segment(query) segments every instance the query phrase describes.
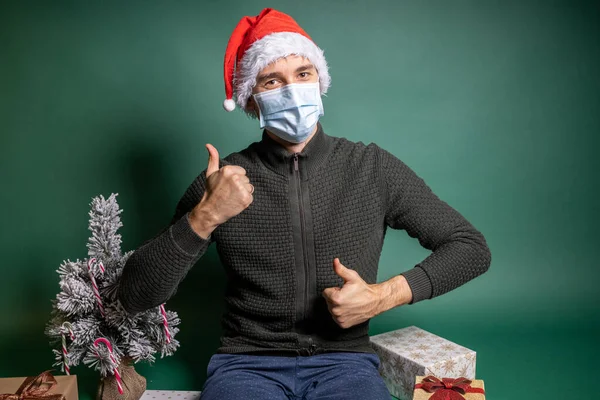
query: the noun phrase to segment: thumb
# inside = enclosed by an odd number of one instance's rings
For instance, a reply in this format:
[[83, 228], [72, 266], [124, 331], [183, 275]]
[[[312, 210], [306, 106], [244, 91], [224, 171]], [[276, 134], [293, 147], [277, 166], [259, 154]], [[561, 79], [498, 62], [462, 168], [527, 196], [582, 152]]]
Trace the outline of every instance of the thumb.
[[219, 170], [219, 154], [216, 148], [210, 144], [206, 144], [206, 147], [209, 153], [209, 157], [208, 166], [206, 172], [206, 176], [207, 178], [211, 175]]
[[335, 258], [333, 262], [333, 267], [336, 274], [343, 279], [345, 284], [346, 283], [352, 281], [356, 279], [357, 273], [354, 271], [346, 267], [340, 262], [339, 258]]

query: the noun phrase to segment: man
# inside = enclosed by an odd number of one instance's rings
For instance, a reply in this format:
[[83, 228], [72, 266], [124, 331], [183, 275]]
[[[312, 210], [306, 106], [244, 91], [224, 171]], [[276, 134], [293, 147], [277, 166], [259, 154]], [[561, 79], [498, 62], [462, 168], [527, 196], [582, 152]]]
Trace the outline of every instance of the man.
[[[213, 241], [228, 276], [221, 346], [210, 362], [202, 399], [387, 399], [391, 398], [377, 371], [379, 361], [369, 345], [368, 327], [369, 319], [394, 307], [440, 296], [488, 270], [491, 256], [483, 236], [455, 210], [438, 198], [407, 165], [375, 144], [366, 145], [326, 135], [318, 121], [323, 112], [321, 98], [331, 82], [323, 53], [290, 16], [267, 8], [255, 17], [243, 17], [228, 42], [225, 61], [226, 110], [234, 110], [233, 91], [242, 110], [259, 119], [263, 134], [262, 139], [220, 161], [218, 150], [208, 144], [209, 166], [193, 182], [179, 202], [170, 226], [135, 251], [124, 269], [118, 297], [129, 312], [138, 312], [162, 303], [172, 296], [181, 280]], [[405, 230], [432, 253], [418, 265], [385, 282], [376, 283], [378, 263], [387, 227]]]

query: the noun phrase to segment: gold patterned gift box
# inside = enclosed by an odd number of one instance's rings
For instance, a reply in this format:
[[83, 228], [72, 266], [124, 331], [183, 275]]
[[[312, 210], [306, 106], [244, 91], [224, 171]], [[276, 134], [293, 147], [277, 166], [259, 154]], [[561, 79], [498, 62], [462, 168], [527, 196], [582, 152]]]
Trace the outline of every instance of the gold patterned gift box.
[[51, 371], [45, 371], [37, 376], [13, 378], [0, 378], [0, 399], [5, 400], [78, 400], [77, 378], [75, 375], [61, 376], [53, 376]]
[[475, 379], [476, 352], [414, 326], [401, 329], [377, 335], [371, 337], [371, 344], [381, 360], [380, 372], [390, 393], [401, 400], [412, 400], [416, 376], [432, 375], [453, 378], [463, 377], [469, 379]]

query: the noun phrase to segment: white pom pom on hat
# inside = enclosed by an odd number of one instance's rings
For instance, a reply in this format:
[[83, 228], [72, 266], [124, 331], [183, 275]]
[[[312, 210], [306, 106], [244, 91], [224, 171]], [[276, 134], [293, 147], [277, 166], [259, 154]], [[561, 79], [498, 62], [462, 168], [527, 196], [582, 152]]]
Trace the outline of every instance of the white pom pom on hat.
[[235, 103], [236, 102], [232, 99], [227, 99], [223, 102], [223, 106], [226, 111], [230, 112], [234, 110], [236, 106]]
[[258, 16], [246, 16], [241, 19], [229, 39], [224, 59], [224, 78], [226, 99], [223, 103], [223, 108], [229, 112], [234, 110], [236, 101], [232, 100], [235, 86], [237, 105], [251, 115], [254, 115], [245, 108], [256, 83], [256, 78], [259, 72], [271, 63], [283, 57], [294, 54], [308, 58], [315, 67], [319, 75], [321, 94], [325, 94], [330, 85], [330, 78], [327, 64], [322, 51], [291, 16], [270, 8], [264, 8]]

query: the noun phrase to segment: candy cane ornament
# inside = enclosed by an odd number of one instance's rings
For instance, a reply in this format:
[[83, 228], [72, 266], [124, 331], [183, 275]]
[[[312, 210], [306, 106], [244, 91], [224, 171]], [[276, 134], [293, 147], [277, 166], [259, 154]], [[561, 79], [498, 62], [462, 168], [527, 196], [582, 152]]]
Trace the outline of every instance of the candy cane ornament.
[[99, 291], [93, 272], [93, 266], [97, 264], [100, 270], [104, 274], [105, 269], [102, 262], [96, 263], [96, 258], [91, 258], [88, 262], [88, 270], [89, 274], [92, 284], [93, 292], [98, 304], [101, 315], [104, 317], [105, 315], [101, 297]]
[[[94, 346], [97, 350], [98, 346], [98, 343], [102, 343], [106, 345], [109, 351], [109, 355], [110, 359], [114, 366], [113, 373], [116, 379], [117, 384], [119, 393], [123, 395], [123, 391], [121, 377], [118, 371], [117, 367], [117, 363], [115, 358], [113, 354], [113, 350], [112, 346], [109, 341], [105, 338], [101, 337], [94, 341]], [[99, 358], [100, 356], [96, 350], [96, 354]]]
[[171, 341], [171, 336], [168, 325], [168, 320], [166, 312], [164, 308], [164, 304], [160, 304], [160, 311], [162, 315], [164, 328], [166, 339], [168, 345]]
[[[62, 338], [62, 350], [64, 366], [64, 369], [67, 375], [70, 375], [70, 370], [68, 358], [68, 353], [66, 343], [66, 335], [67, 334], [63, 333], [61, 334]], [[71, 324], [69, 322], [65, 322], [61, 325], [64, 329], [68, 330], [70, 337], [72, 341], [75, 339], [74, 333], [73, 333]]]

